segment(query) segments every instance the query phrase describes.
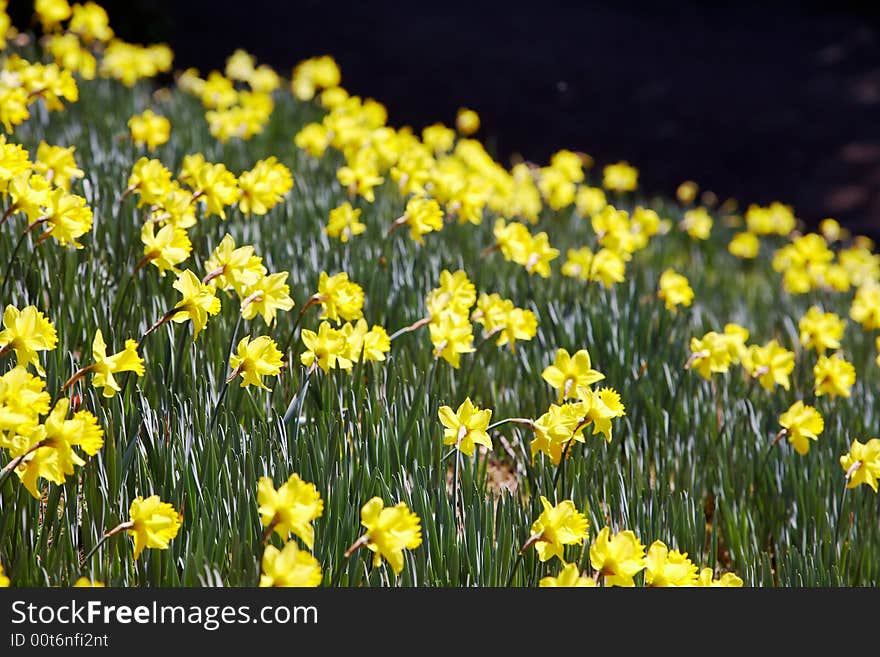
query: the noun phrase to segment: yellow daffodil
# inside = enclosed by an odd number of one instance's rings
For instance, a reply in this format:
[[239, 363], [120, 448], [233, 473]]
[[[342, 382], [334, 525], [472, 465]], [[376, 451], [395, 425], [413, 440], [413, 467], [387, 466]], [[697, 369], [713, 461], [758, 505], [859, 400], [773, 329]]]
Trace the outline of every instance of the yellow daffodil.
[[261, 314], [267, 326], [271, 327], [275, 322], [278, 310], [287, 311], [294, 307], [294, 302], [289, 293], [289, 286], [286, 282], [289, 272], [280, 272], [262, 276], [252, 285], [243, 287], [242, 316], [244, 320], [252, 320], [257, 314]]
[[734, 256], [745, 259], [753, 259], [757, 257], [760, 247], [760, 242], [757, 236], [749, 232], [739, 232], [733, 237], [728, 245], [728, 251]]
[[265, 215], [273, 207], [283, 201], [284, 196], [292, 189], [294, 182], [289, 169], [273, 156], [266, 159], [258, 161], [252, 169], [241, 174], [238, 179], [238, 184], [241, 194], [238, 205], [242, 212], [246, 214], [251, 213], [258, 215]]
[[686, 212], [683, 219], [680, 224], [680, 228], [688, 233], [690, 237], [696, 240], [706, 240], [709, 238], [713, 224], [713, 220], [707, 209], [701, 206]]
[[880, 285], [876, 282], [862, 284], [857, 290], [850, 309], [850, 317], [861, 324], [864, 329], [870, 331], [880, 328]]
[[158, 495], [153, 495], [145, 499], [141, 496], [136, 497], [131, 504], [129, 513], [131, 526], [126, 531], [134, 537], [134, 559], [137, 559], [145, 548], [162, 549], [168, 549], [170, 541], [177, 536], [179, 530], [183, 520], [183, 516], [177, 512], [170, 503], [161, 502]]
[[836, 353], [831, 356], [820, 356], [813, 370], [815, 382], [814, 392], [817, 397], [827, 394], [833, 397], [836, 396], [849, 397], [856, 378], [855, 369], [853, 365]]
[[771, 391], [775, 385], [779, 385], [788, 390], [790, 386], [789, 376], [794, 368], [794, 353], [780, 346], [775, 339], [763, 346], [751, 345], [746, 351], [742, 359], [742, 365], [751, 377], [757, 378], [763, 388]]
[[259, 583], [259, 587], [318, 587], [323, 579], [320, 564], [309, 552], [299, 549], [295, 542], [290, 541], [280, 550], [272, 545], [266, 546], [262, 559], [262, 572]]
[[166, 143], [170, 139], [171, 126], [170, 121], [165, 117], [157, 114], [148, 109], [141, 114], [132, 116], [128, 121], [128, 126], [135, 146], [146, 146], [148, 151], [154, 151], [157, 147]]
[[113, 375], [121, 372], [132, 371], [139, 377], [145, 375], [144, 362], [137, 352], [137, 341], [130, 339], [126, 340], [124, 350], [110, 356], [106, 353], [107, 346], [104, 340], [101, 329], [97, 329], [92, 344], [92, 353], [93, 363], [87, 367], [93, 374], [92, 385], [97, 388], [102, 388], [103, 395], [109, 399], [122, 390]]
[[188, 234], [182, 228], [169, 224], [156, 231], [154, 223], [149, 221], [144, 224], [141, 234], [141, 239], [144, 245], [144, 257], [143, 262], [150, 262], [158, 268], [160, 276], [164, 276], [166, 271], [170, 270], [176, 274], [180, 272], [176, 265], [185, 261], [190, 255], [192, 247]]
[[329, 322], [324, 321], [319, 326], [318, 333], [304, 328], [301, 337], [306, 349], [300, 356], [301, 363], [307, 367], [311, 367], [316, 363], [325, 373], [335, 366], [347, 370], [353, 362], [348, 358], [348, 346], [344, 334], [339, 330], [332, 328]]
[[586, 349], [582, 349], [571, 355], [564, 348], [558, 348], [553, 364], [544, 369], [541, 377], [554, 388], [559, 391], [559, 404], [565, 399], [577, 399], [577, 386], [587, 387], [605, 378], [604, 374], [593, 369], [589, 353]]
[[677, 306], [682, 305], [689, 308], [694, 297], [694, 293], [687, 278], [671, 269], [666, 269], [661, 275], [659, 282], [659, 289], [657, 295], [660, 299], [664, 301], [667, 310], [675, 310]]
[[193, 324], [194, 342], [198, 337], [199, 333], [206, 325], [210, 315], [215, 315], [220, 312], [221, 306], [220, 299], [215, 296], [215, 288], [203, 284], [190, 269], [186, 269], [178, 277], [172, 286], [182, 294], [182, 299], [173, 307], [179, 310], [170, 319], [177, 324], [191, 320]]
[[872, 438], [863, 443], [856, 439], [852, 443], [848, 453], [840, 457], [840, 465], [847, 474], [847, 488], [854, 488], [861, 484], [867, 484], [876, 494], [878, 490], [878, 479], [880, 479], [880, 439]]
[[473, 456], [475, 445], [479, 444], [491, 450], [493, 445], [491, 439], [486, 431], [489, 425], [492, 414], [491, 409], [480, 409], [474, 405], [468, 396], [455, 412], [448, 406], [441, 406], [439, 410], [439, 418], [444, 428], [443, 445], [453, 445], [460, 451], [468, 456]]
[[564, 565], [557, 576], [547, 576], [541, 579], [538, 587], [596, 587], [596, 583], [592, 578], [583, 576], [576, 563], [570, 563]]
[[345, 271], [330, 277], [326, 272], [321, 272], [316, 297], [322, 308], [321, 319], [328, 319], [338, 323], [343, 320], [348, 321], [355, 321], [363, 316], [364, 292], [362, 287], [349, 279], [348, 275]]
[[323, 514], [323, 501], [314, 484], [303, 481], [295, 472], [276, 490], [270, 477], [261, 477], [258, 483], [258, 496], [259, 512], [262, 524], [269, 531], [274, 531], [285, 543], [291, 533], [301, 539], [310, 550], [314, 548], [314, 530], [312, 522]]
[[592, 567], [604, 577], [606, 586], [634, 586], [633, 577], [646, 567], [645, 549], [631, 530], [620, 531], [611, 537], [609, 527], [604, 527], [596, 537], [590, 548], [590, 559]]
[[429, 325], [430, 338], [433, 345], [435, 358], [442, 358], [451, 364], [456, 370], [460, 365], [460, 354], [476, 351], [473, 345], [473, 328], [467, 317], [449, 312], [442, 312], [438, 318], [433, 317]]
[[247, 245], [236, 248], [234, 239], [227, 233], [204, 264], [206, 272], [205, 282], [221, 290], [233, 289], [242, 299], [247, 298], [246, 290], [255, 287], [267, 273], [260, 256], [254, 255], [254, 246]]
[[599, 281], [606, 287], [610, 287], [616, 283], [622, 282], [625, 277], [626, 260], [618, 253], [607, 248], [600, 249], [595, 253], [586, 247], [576, 249], [568, 249], [567, 258], [561, 269], [563, 275], [585, 281]]
[[250, 336], [245, 336], [238, 344], [235, 353], [231, 356], [229, 365], [233, 373], [242, 377], [240, 387], [252, 385], [269, 390], [263, 382], [263, 376], [278, 376], [283, 365], [282, 356], [274, 340], [267, 336], [260, 336], [251, 341]]
[[713, 579], [714, 573], [711, 568], [703, 568], [699, 574], [696, 586], [703, 587], [743, 587], [743, 580], [734, 573], [730, 572], [724, 573], [719, 579]]
[[422, 534], [419, 517], [409, 509], [403, 501], [392, 507], [386, 508], [381, 497], [373, 497], [361, 509], [361, 521], [367, 531], [362, 538], [364, 545], [374, 553], [373, 566], [378, 568], [383, 558], [387, 560], [395, 574], [399, 574], [403, 569], [404, 561], [403, 549], [416, 549], [422, 542]]
[[541, 515], [532, 525], [530, 531], [540, 561], [545, 562], [555, 556], [564, 562], [563, 550], [565, 545], [581, 545], [588, 535], [589, 522], [585, 515], [579, 512], [571, 500], [564, 500], [554, 507], [545, 496], [541, 496], [540, 500], [543, 508]]
[[590, 217], [599, 212], [607, 205], [606, 197], [604, 192], [600, 187], [580, 186], [576, 192], [575, 201], [575, 205], [578, 213], [584, 217]]
[[330, 211], [328, 222], [325, 231], [328, 236], [338, 239], [344, 243], [348, 242], [351, 237], [359, 235], [366, 231], [366, 225], [359, 221], [361, 210], [353, 208], [349, 202], [345, 202], [340, 206]]
[[779, 421], [784, 430], [783, 433], [788, 439], [798, 453], [805, 456], [809, 451], [810, 445], [810, 440], [818, 440], [818, 436], [824, 429], [824, 421], [821, 415], [814, 407], [806, 405], [799, 399], [784, 413], [780, 416]]
[[77, 165], [74, 154], [76, 150], [74, 146], [66, 147], [54, 145], [41, 141], [38, 147], [36, 159], [33, 168], [34, 172], [41, 175], [54, 186], [69, 192], [72, 180], [85, 177], [84, 171]]
[[638, 185], [638, 170], [624, 161], [604, 167], [603, 172], [603, 187], [608, 190], [615, 192], [625, 192], [634, 191]]
[[645, 585], [659, 587], [669, 587], [692, 586], [697, 583], [697, 566], [689, 560], [686, 553], [681, 553], [677, 550], [670, 550], [662, 541], [656, 540], [648, 549], [645, 561]]
[[800, 341], [802, 346], [806, 349], [815, 349], [821, 356], [828, 350], [835, 350], [841, 348], [841, 342], [846, 326], [846, 320], [831, 312], [824, 312], [817, 306], [812, 306], [799, 321]]
[[32, 365], [39, 374], [46, 375], [39, 361], [38, 352], [53, 350], [57, 343], [57, 335], [52, 322], [48, 319], [34, 306], [28, 306], [20, 310], [10, 304], [6, 306], [3, 316], [3, 324], [4, 330], [0, 331], [0, 355], [14, 350], [19, 365]]

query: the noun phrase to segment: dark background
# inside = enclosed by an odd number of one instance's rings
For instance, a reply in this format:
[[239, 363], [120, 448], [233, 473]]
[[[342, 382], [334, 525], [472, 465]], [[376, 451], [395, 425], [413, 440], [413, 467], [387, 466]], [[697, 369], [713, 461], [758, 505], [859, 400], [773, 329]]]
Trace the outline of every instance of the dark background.
[[[880, 232], [880, 8], [879, 2], [570, 2], [543, 0], [534, 3], [343, 1], [224, 0], [104, 0], [114, 28], [121, 37], [138, 42], [165, 41], [174, 47], [176, 67], [222, 68], [227, 55], [241, 46], [288, 77], [297, 60], [330, 52], [341, 65], [344, 86], [353, 93], [373, 96], [388, 106], [391, 124], [421, 127], [438, 120], [451, 124], [458, 106], [474, 107], [483, 119], [482, 139], [505, 164], [515, 152], [542, 164], [559, 147], [587, 151], [601, 164], [625, 158], [640, 168], [643, 188], [650, 193], [671, 193], [681, 181], [692, 178], [724, 199], [732, 195], [743, 204], [779, 200], [792, 204], [800, 217], [813, 222], [830, 215], [874, 236]], [[27, 24], [28, 3], [12, 1], [19, 25]]]

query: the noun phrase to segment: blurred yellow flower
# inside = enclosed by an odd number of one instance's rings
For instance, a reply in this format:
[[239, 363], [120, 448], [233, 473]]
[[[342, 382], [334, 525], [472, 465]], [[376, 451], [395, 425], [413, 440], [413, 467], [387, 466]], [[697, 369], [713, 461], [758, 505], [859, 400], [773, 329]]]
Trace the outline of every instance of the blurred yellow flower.
[[280, 550], [272, 545], [267, 545], [262, 558], [262, 572], [259, 583], [259, 587], [318, 587], [323, 579], [320, 564], [309, 552], [299, 549], [295, 542], [290, 541]]

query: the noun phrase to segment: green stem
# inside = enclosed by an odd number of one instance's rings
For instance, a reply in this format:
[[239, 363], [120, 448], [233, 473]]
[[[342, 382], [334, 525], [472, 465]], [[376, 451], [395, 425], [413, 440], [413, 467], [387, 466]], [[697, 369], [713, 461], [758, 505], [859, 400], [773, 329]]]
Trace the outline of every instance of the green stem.
[[25, 229], [21, 235], [14, 248], [11, 256], [6, 266], [5, 275], [2, 286], [0, 286], [0, 299], [5, 299], [5, 293], [7, 285], [11, 276], [11, 269], [17, 257], [20, 250], [30, 231]]
[[841, 526], [844, 515], [844, 506], [846, 499], [846, 495], [848, 488], [846, 484], [845, 484], [841, 495], [837, 520], [835, 530], [834, 548], [837, 549]]
[[[573, 440], [571, 437], [565, 444], [560, 457], [560, 462], [557, 468], [553, 481], [553, 488], [555, 494], [557, 483], [561, 477], [561, 491], [564, 498], [565, 478], [564, 474], [565, 470], [565, 463], [567, 459], [567, 454]], [[557, 502], [558, 504], [558, 497]]]

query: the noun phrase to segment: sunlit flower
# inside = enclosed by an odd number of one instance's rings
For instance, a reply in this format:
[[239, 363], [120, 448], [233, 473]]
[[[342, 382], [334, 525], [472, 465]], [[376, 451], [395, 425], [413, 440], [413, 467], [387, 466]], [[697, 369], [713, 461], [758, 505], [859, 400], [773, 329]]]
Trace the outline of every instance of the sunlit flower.
[[323, 501], [314, 484], [303, 481], [295, 472], [276, 490], [270, 477], [262, 476], [258, 483], [258, 500], [261, 523], [269, 531], [274, 531], [285, 543], [291, 534], [297, 535], [310, 550], [314, 548], [314, 529], [312, 522], [322, 515], [324, 506]]
[[245, 336], [238, 344], [235, 353], [231, 356], [229, 365], [231, 370], [242, 377], [240, 387], [252, 385], [265, 389], [269, 388], [263, 383], [262, 376], [277, 376], [280, 372], [283, 365], [282, 356], [274, 340], [267, 336], [260, 336], [251, 341], [250, 336]]
[[784, 434], [799, 454], [805, 455], [809, 452], [810, 440], [818, 440], [818, 436], [824, 429], [824, 421], [821, 415], [814, 407], [806, 405], [799, 399], [784, 413], [780, 416], [779, 421], [784, 430]]
[[605, 526], [595, 538], [590, 548], [590, 559], [592, 567], [604, 577], [606, 586], [634, 586], [633, 577], [646, 567], [645, 549], [631, 530], [621, 531], [614, 535], [610, 536], [610, 528]]
[[696, 584], [698, 567], [687, 558], [687, 553], [681, 553], [677, 550], [670, 550], [662, 541], [656, 540], [648, 549], [645, 561], [645, 584], [649, 586], [664, 587], [692, 586]]
[[490, 449], [492, 448], [492, 440], [486, 431], [489, 425], [492, 414], [491, 409], [480, 409], [474, 405], [468, 396], [455, 412], [448, 406], [442, 406], [439, 410], [439, 418], [444, 427], [444, 445], [453, 445], [467, 456], [473, 456], [476, 443]]
[[853, 365], [836, 353], [831, 356], [820, 356], [813, 370], [815, 380], [814, 393], [818, 396], [826, 395], [849, 397], [856, 378], [855, 369]]
[[576, 563], [570, 563], [564, 565], [557, 576], [547, 576], [541, 579], [538, 587], [596, 587], [595, 581], [591, 578], [583, 576]]
[[161, 502], [158, 495], [153, 495], [145, 499], [139, 496], [132, 501], [129, 512], [130, 516], [131, 527], [127, 529], [128, 533], [134, 537], [134, 559], [137, 559], [145, 548], [168, 549], [170, 541], [176, 537], [183, 520], [183, 516], [177, 512], [170, 503]]
[[540, 500], [543, 508], [541, 515], [532, 525], [530, 531], [532, 537], [536, 537], [535, 547], [540, 561], [544, 562], [556, 556], [564, 563], [564, 545], [581, 545], [588, 535], [589, 522], [585, 515], [579, 512], [571, 500], [564, 500], [554, 507], [546, 497], [541, 496]]
[[880, 439], [872, 438], [863, 443], [856, 439], [852, 442], [850, 452], [840, 457], [840, 465], [847, 474], [847, 488], [854, 488], [861, 484], [865, 484], [871, 487], [874, 492], [878, 492], [878, 478], [880, 478]]
[[295, 542], [290, 541], [280, 550], [272, 545], [267, 545], [263, 553], [262, 562], [262, 571], [259, 584], [260, 587], [318, 587], [323, 579], [320, 564], [309, 552], [299, 549]]

